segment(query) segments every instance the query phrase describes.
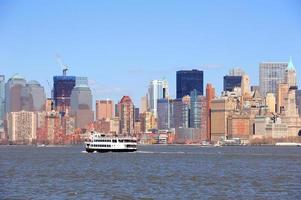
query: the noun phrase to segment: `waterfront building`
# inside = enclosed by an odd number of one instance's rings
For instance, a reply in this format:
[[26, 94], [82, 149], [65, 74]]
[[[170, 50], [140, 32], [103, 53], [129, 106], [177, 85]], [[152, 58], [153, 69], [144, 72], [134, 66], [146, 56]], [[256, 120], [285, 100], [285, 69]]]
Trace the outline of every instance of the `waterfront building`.
[[[183, 127], [185, 122], [183, 121], [187, 121], [189, 119], [185, 120], [186, 119], [183, 115], [185, 109], [184, 107], [188, 107], [190, 105], [183, 103], [182, 98], [180, 99], [176, 99], [172, 100], [172, 103], [171, 107], [172, 107], [170, 123], [170, 128], [176, 128]], [[184, 116], [187, 116], [188, 117], [188, 113]], [[187, 123], [188, 125], [188, 122]]]
[[21, 93], [21, 98], [22, 110], [36, 112], [43, 111], [46, 99], [46, 95], [44, 89], [45, 88], [41, 86], [39, 82], [35, 81], [30, 81], [22, 88]]
[[106, 119], [110, 119], [114, 116], [113, 112], [114, 108], [114, 102], [112, 100], [106, 99], [108, 100], [96, 100], [96, 120]]
[[76, 84], [74, 88], [72, 89], [70, 97], [71, 101], [70, 103], [71, 105], [71, 115], [75, 117], [75, 127], [78, 128], [85, 128], [88, 124], [93, 122], [94, 120], [94, 114], [92, 110], [92, 94], [90, 89], [88, 85], [88, 82], [86, 77], [77, 77], [76, 80]]
[[274, 113], [276, 112], [276, 99], [274, 94], [272, 93], [267, 93], [265, 100], [265, 103], [268, 108], [269, 112]]
[[3, 126], [2, 122], [3, 122], [5, 115], [5, 77], [4, 75], [0, 75], [0, 124], [1, 122], [0, 127], [2, 128]]
[[285, 62], [261, 62], [259, 68], [259, 80], [260, 92], [263, 97], [265, 97], [267, 92], [268, 93], [272, 93], [276, 94], [276, 89], [277, 91], [278, 84], [286, 82], [285, 81], [285, 71], [289, 63]]
[[230, 97], [222, 97], [224, 98], [213, 99], [211, 102], [211, 141], [217, 142], [221, 137], [225, 137], [227, 133], [227, 120], [228, 116], [234, 112], [236, 108], [237, 99]]
[[110, 119], [110, 133], [114, 134], [116, 135], [120, 133], [120, 119], [118, 117], [114, 117]]
[[201, 142], [200, 135], [201, 130], [198, 128], [176, 128], [175, 131], [175, 136], [174, 143], [181, 144], [188, 144], [199, 143]]
[[152, 80], [149, 85], [148, 94], [148, 103], [149, 108], [148, 109], [149, 111], [154, 113], [155, 117], [157, 117], [157, 100], [167, 98], [169, 94], [168, 93], [168, 84], [167, 80]]
[[126, 135], [133, 135], [134, 131], [134, 106], [132, 101], [130, 97], [128, 96], [123, 96], [118, 105], [119, 109], [120, 127], [121, 134]]
[[280, 83], [279, 85], [278, 83], [277, 92], [277, 98], [276, 102], [277, 106], [277, 113], [281, 114], [282, 113], [284, 112], [284, 99], [287, 95], [289, 90], [289, 85], [285, 83]]
[[22, 90], [25, 86], [26, 85], [26, 81], [24, 78], [17, 74], [10, 78], [5, 85], [5, 104], [6, 108], [5, 111], [6, 113], [13, 112], [17, 112], [22, 110], [22, 106], [21, 95]]
[[288, 136], [288, 128], [287, 124], [282, 122], [280, 118], [276, 118], [272, 119], [270, 117], [262, 116], [257, 116], [254, 121], [254, 133], [253, 138], [287, 138]]
[[230, 138], [238, 138], [245, 142], [246, 144], [249, 140], [251, 135], [252, 135], [253, 121], [251, 115], [248, 113], [237, 113], [235, 114], [229, 115], [227, 121], [228, 131], [227, 136]]
[[71, 105], [71, 95], [72, 91], [76, 84], [76, 77], [74, 76], [67, 76], [65, 72], [62, 76], [54, 76], [53, 79], [53, 96], [54, 104], [56, 108], [56, 110], [60, 112], [62, 116], [69, 112]]
[[167, 130], [171, 128], [171, 124], [172, 106], [172, 100], [168, 99], [158, 99], [157, 102], [158, 110], [157, 121], [158, 129], [161, 130]]
[[140, 116], [141, 127], [141, 131], [144, 132], [144, 133], [157, 128], [157, 122], [155, 117], [153, 113], [151, 112], [145, 112], [140, 115], [141, 117]]
[[177, 71], [176, 76], [176, 89], [177, 93], [176, 95], [177, 99], [179, 99], [187, 95], [190, 95], [190, 92], [195, 89], [197, 90], [198, 95], [203, 95], [203, 71], [202, 71], [194, 69], [192, 70], [183, 70]]
[[9, 142], [11, 143], [18, 144], [30, 144], [35, 143], [36, 139], [36, 135], [37, 123], [36, 114], [33, 112], [24, 111], [20, 111], [18, 112], [12, 112], [8, 113], [7, 118]]
[[202, 140], [206, 140], [207, 138], [207, 120], [208, 116], [207, 111], [207, 101], [206, 97], [199, 95], [197, 95], [197, 91], [195, 90], [193, 90], [190, 95], [190, 128], [196, 128], [200, 129], [199, 138]]
[[211, 85], [213, 84], [207, 84], [206, 89], [207, 106], [207, 135], [206, 140], [209, 141], [211, 140], [211, 102], [215, 97], [215, 88]]

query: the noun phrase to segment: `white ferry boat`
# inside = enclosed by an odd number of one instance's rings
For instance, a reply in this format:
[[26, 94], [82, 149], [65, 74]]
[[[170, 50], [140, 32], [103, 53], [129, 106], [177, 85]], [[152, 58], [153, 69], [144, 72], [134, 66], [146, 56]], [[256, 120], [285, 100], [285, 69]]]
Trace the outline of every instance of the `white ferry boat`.
[[95, 132], [91, 132], [91, 134], [89, 138], [85, 140], [85, 147], [87, 152], [132, 152], [137, 151], [137, 139], [133, 137], [125, 137], [111, 136], [107, 136], [104, 134], [99, 133]]

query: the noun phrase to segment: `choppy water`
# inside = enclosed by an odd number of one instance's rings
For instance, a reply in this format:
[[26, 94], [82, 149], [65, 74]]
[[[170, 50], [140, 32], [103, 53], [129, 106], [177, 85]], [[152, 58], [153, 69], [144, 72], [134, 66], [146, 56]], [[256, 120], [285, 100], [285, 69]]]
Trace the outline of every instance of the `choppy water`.
[[0, 146], [0, 199], [301, 199], [301, 148], [293, 147], [234, 147], [212, 148], [202, 148], [198, 146], [140, 146], [138, 152], [132, 153], [84, 153], [82, 146], [60, 147], [49, 147], [43, 148], [19, 146]]

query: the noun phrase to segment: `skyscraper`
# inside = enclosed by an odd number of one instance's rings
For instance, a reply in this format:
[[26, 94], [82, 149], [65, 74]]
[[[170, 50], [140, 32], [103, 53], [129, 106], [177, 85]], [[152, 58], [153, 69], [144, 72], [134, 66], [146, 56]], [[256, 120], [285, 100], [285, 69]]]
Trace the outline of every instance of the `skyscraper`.
[[29, 111], [40, 111], [44, 110], [45, 100], [46, 102], [46, 97], [44, 89], [40, 84], [39, 82], [35, 81], [30, 81], [22, 88], [21, 92], [21, 96], [22, 110]]
[[299, 116], [301, 116], [301, 90], [297, 90], [296, 93], [296, 102], [298, 109]]
[[211, 139], [211, 102], [215, 97], [215, 89], [211, 84], [207, 84], [206, 89], [207, 106], [207, 118], [208, 116], [207, 123], [207, 138], [206, 138], [209, 142]]
[[285, 71], [289, 63], [285, 62], [261, 62], [259, 68], [260, 66], [259, 73], [259, 82], [260, 92], [262, 97], [265, 97], [267, 92], [276, 94], [276, 91], [279, 83], [284, 83], [285, 81]]
[[144, 113], [147, 112], [148, 108], [148, 95], [141, 97], [140, 108], [140, 113]]
[[53, 79], [54, 84], [53, 87], [53, 98], [56, 109], [58, 111], [63, 115], [70, 109], [71, 103], [71, 98], [70, 100], [72, 90], [74, 87], [76, 83], [76, 77], [74, 76], [67, 76], [64, 70], [64, 74], [61, 76], [54, 76]]
[[199, 95], [197, 95], [197, 91], [195, 90], [194, 89], [191, 93], [190, 98], [190, 128], [198, 128], [200, 129], [199, 138], [203, 140], [206, 140], [207, 138], [207, 117], [208, 119], [207, 112], [207, 101], [206, 97]]
[[33, 143], [36, 139], [36, 131], [37, 125], [36, 114], [33, 112], [21, 111], [19, 112], [10, 112], [7, 117], [8, 123], [8, 130], [9, 140], [11, 143], [22, 144], [26, 144]]
[[167, 98], [169, 94], [168, 93], [168, 84], [167, 80], [152, 80], [150, 83], [148, 91], [148, 96], [149, 100], [148, 101], [149, 111], [153, 112], [155, 116], [156, 118], [157, 116], [157, 101], [158, 99]]
[[[0, 75], [0, 120], [1, 122], [4, 118], [5, 110], [5, 77], [4, 75]], [[0, 126], [2, 126], [1, 124]]]
[[134, 129], [134, 106], [132, 101], [130, 97], [128, 96], [123, 96], [118, 105], [119, 109], [120, 127], [121, 134], [126, 135], [133, 135]]
[[187, 95], [190, 95], [190, 92], [195, 89], [197, 90], [198, 95], [203, 95], [203, 71], [199, 71], [199, 70], [194, 69], [192, 70], [183, 70], [177, 71], [176, 76], [176, 87], [177, 95], [176, 93], [177, 98], [181, 98]]
[[242, 76], [232, 76], [226, 75], [228, 76], [224, 76], [223, 89], [225, 91], [234, 91], [232, 90], [236, 87], [241, 87], [242, 80]]
[[85, 128], [88, 124], [93, 122], [94, 120], [94, 114], [92, 110], [92, 94], [90, 89], [88, 85], [88, 82], [86, 77], [76, 77], [76, 84], [71, 93], [71, 112], [74, 117], [75, 115], [75, 124], [76, 128]]
[[11, 112], [17, 112], [22, 110], [22, 106], [21, 95], [22, 90], [25, 86], [26, 84], [26, 80], [22, 77], [19, 75], [14, 75], [14, 76], [10, 78], [7, 82], [5, 86], [5, 104], [6, 108], [5, 111], [6, 113]]
[[168, 99], [159, 99], [157, 100], [158, 108], [158, 116], [157, 121], [158, 129], [161, 130], [167, 130], [171, 128], [171, 123], [172, 105], [172, 100]]
[[112, 100], [106, 99], [108, 100], [97, 100], [96, 103], [96, 120], [109, 119], [111, 119], [113, 117], [114, 103]]

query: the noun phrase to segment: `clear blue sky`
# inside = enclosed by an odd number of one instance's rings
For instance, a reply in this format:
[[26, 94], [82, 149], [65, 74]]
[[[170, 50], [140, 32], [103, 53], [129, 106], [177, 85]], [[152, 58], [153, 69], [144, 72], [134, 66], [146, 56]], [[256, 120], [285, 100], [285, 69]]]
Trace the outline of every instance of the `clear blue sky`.
[[250, 76], [252, 84], [258, 84], [258, 66], [260, 61], [287, 61], [291, 55], [300, 80], [301, 74], [301, 1], [295, 0], [233, 0], [229, 1], [221, 0], [199, 1], [154, 0], [148, 1], [134, 0], [104, 1], [64, 1], [60, 0], [38, 1], [25, 0], [21, 1], [0, 0], [0, 74], [5, 74], [7, 79], [17, 72], [29, 80], [38, 80], [45, 88], [49, 97], [50, 91], [47, 80], [52, 84], [52, 76], [61, 74], [61, 69], [57, 63], [55, 55], [59, 54], [70, 68], [69, 75], [86, 76], [90, 79], [94, 97], [98, 99], [110, 98], [115, 100], [120, 99], [122, 95], [130, 95], [139, 106], [140, 97], [146, 93], [149, 81], [153, 79], [160, 79], [164, 77], [169, 81], [170, 92], [175, 98], [175, 72], [179, 69], [204, 69], [205, 83], [212, 82], [220, 93], [222, 86], [222, 78], [230, 68], [238, 66], [243, 68]]

